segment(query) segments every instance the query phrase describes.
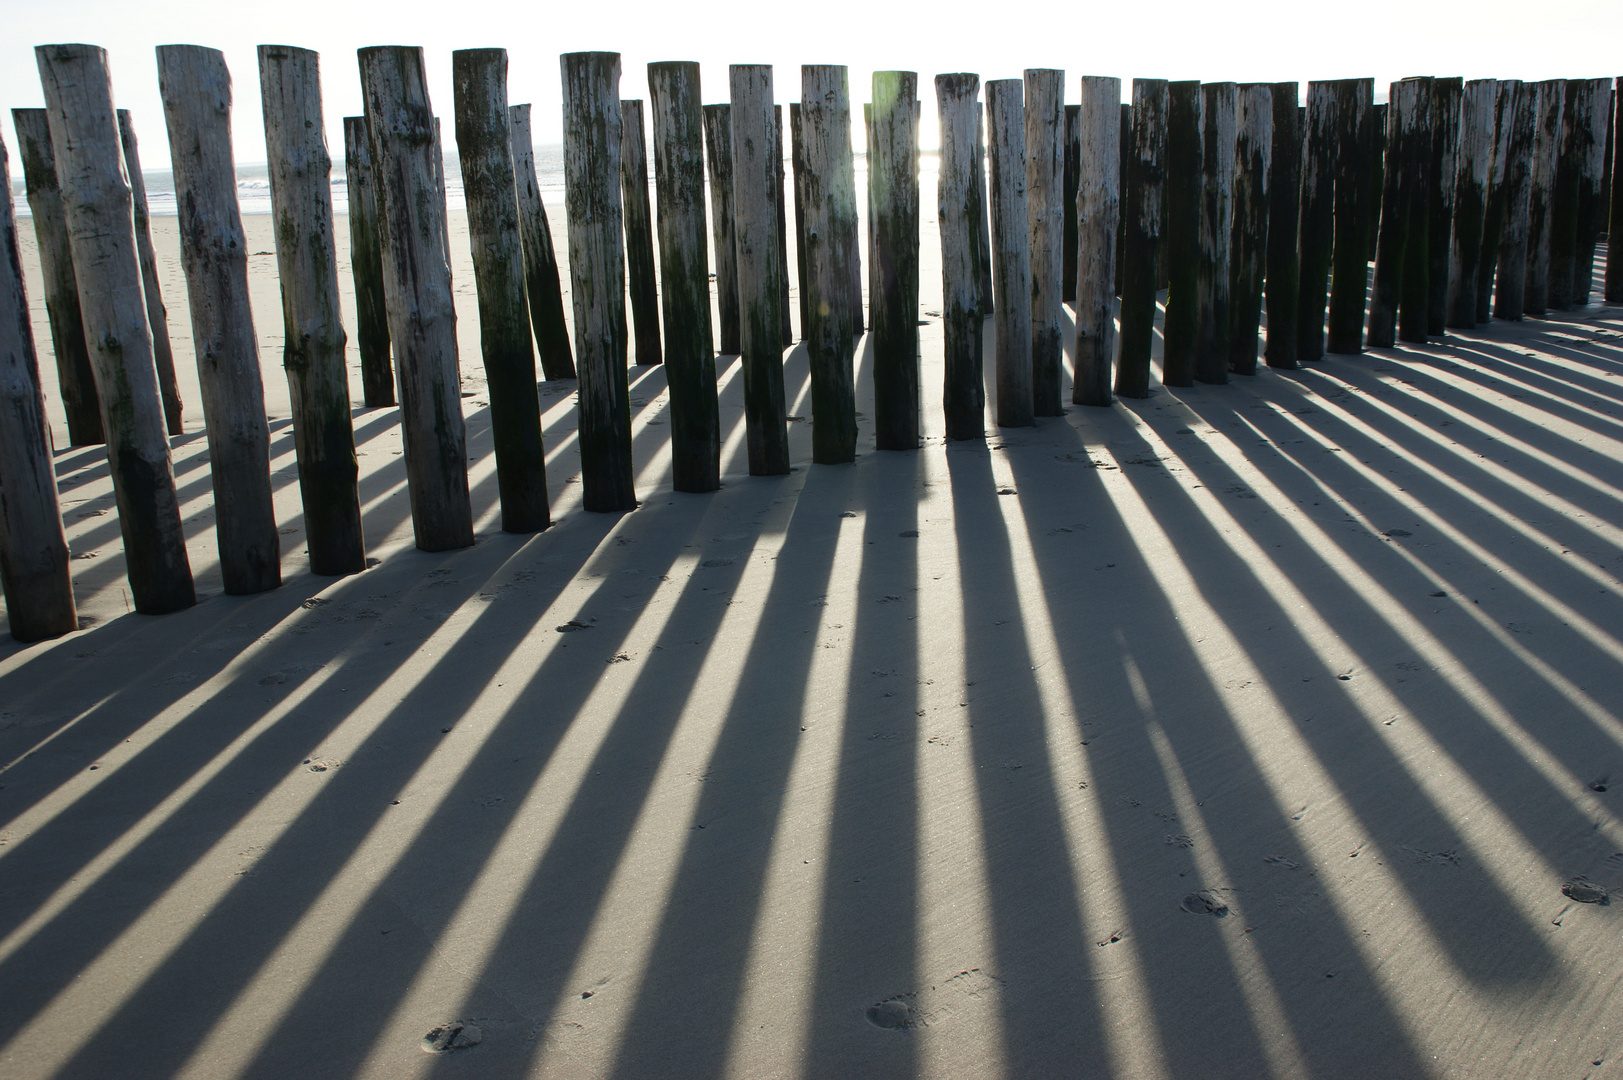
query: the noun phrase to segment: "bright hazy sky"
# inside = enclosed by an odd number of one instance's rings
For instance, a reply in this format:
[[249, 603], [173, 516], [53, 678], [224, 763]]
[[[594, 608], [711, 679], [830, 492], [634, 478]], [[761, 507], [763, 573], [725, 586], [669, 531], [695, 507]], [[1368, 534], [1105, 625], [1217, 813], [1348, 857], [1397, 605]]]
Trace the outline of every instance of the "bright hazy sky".
[[8, 113], [1, 128], [16, 157], [9, 109], [43, 104], [32, 46], [83, 40], [109, 49], [116, 103], [132, 110], [147, 169], [167, 165], [167, 146], [153, 47], [169, 42], [221, 48], [233, 75], [235, 156], [240, 163], [265, 160], [255, 46], [262, 43], [298, 45], [321, 53], [328, 143], [341, 155], [341, 117], [361, 111], [355, 49], [374, 44], [413, 44], [425, 47], [431, 96], [450, 138], [452, 49], [499, 46], [509, 49], [509, 102], [532, 102], [536, 143], [561, 141], [560, 53], [586, 49], [622, 53], [622, 98], [646, 98], [646, 64], [662, 60], [699, 60], [705, 101], [726, 101], [728, 63], [772, 63], [777, 101], [798, 100], [800, 63], [845, 63], [850, 69], [853, 102], [866, 101], [873, 69], [919, 71], [925, 147], [935, 146], [932, 75], [971, 70], [984, 78], [1017, 78], [1025, 67], [1064, 68], [1071, 101], [1081, 74], [1146, 78], [1266, 81], [1374, 77], [1378, 101], [1394, 78], [1422, 74], [1533, 79], [1623, 75], [1623, 0], [1363, 0], [1329, 3], [1319, 0], [1109, 0], [1103, 3], [1007, 0], [898, 3], [893, 0], [712, 0], [708, 3], [640, 0], [566, 0], [562, 3], [498, 0], [91, 0], [0, 0], [0, 104]]

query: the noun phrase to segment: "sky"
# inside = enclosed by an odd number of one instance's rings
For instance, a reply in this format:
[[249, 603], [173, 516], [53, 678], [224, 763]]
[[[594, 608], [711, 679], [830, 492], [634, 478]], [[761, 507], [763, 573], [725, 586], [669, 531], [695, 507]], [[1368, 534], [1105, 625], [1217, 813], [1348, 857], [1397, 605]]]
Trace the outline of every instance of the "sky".
[[[1120, 76], [1127, 97], [1133, 76], [1212, 81], [1274, 81], [1374, 77], [1378, 101], [1391, 80], [1414, 75], [1539, 79], [1623, 76], [1623, 0], [1361, 0], [1356, 4], [1306, 0], [1111, 0], [1107, 3], [1006, 0], [898, 4], [892, 0], [716, 0], [704, 5], [676, 0], [569, 0], [565, 3], [495, 0], [259, 0], [0, 0], [0, 106], [7, 114], [0, 127], [16, 158], [9, 109], [43, 105], [33, 45], [85, 41], [108, 49], [117, 105], [131, 109], [148, 170], [169, 164], [154, 48], [172, 42], [222, 49], [234, 80], [234, 154], [239, 163], [265, 161], [255, 46], [292, 44], [320, 52], [328, 143], [341, 156], [341, 118], [361, 111], [356, 49], [374, 44], [422, 45], [435, 109], [451, 129], [451, 51], [462, 48], [505, 47], [509, 53], [509, 102], [531, 102], [535, 142], [556, 144], [562, 137], [559, 54], [576, 50], [622, 53], [621, 97], [646, 98], [646, 64], [666, 60], [698, 60], [705, 102], [726, 100], [728, 64], [772, 63], [778, 102], [799, 100], [799, 64], [847, 64], [853, 102], [867, 101], [872, 70], [916, 70], [927, 106], [935, 73], [972, 70], [986, 79], [1019, 77], [1027, 66], [1064, 69], [1071, 102], [1081, 75]], [[920, 136], [925, 149], [936, 146], [934, 108], [924, 108]]]

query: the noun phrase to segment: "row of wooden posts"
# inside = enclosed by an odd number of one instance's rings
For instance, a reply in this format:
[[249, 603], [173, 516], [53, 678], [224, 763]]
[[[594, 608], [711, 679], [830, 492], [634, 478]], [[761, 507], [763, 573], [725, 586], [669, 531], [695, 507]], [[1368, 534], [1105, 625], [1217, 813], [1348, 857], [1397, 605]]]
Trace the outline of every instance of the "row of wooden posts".
[[[1082, 78], [1080, 105], [1065, 106], [1062, 71], [987, 82], [984, 119], [975, 74], [938, 75], [946, 436], [984, 437], [983, 320], [995, 317], [995, 420], [1008, 427], [1063, 413], [1063, 302], [1076, 310], [1074, 403], [1148, 394], [1156, 290], [1168, 288], [1162, 382], [1177, 386], [1255, 372], [1261, 308], [1268, 306], [1266, 362], [1281, 367], [1362, 348], [1367, 262], [1376, 262], [1367, 342], [1422, 341], [1450, 326], [1530, 313], [1585, 302], [1596, 237], [1602, 231], [1611, 83], [1412, 79], [1393, 84], [1390, 106], [1373, 105], [1371, 79], [1310, 83], [1305, 107], [1295, 85], [1136, 81], [1127, 106], [1117, 78]], [[633, 509], [626, 290], [629, 275], [637, 363], [666, 363], [676, 490], [717, 489], [720, 441], [704, 198], [708, 168], [722, 353], [741, 356], [750, 473], [789, 471], [782, 356], [790, 344], [783, 126], [769, 66], [733, 66], [728, 104], [701, 106], [697, 63], [649, 64], [660, 258], [657, 298], [641, 102], [618, 99], [618, 53], [563, 55], [567, 211], [575, 337], [570, 349], [557, 266], [535, 178], [527, 105], [507, 105], [504, 49], [453, 53], [457, 147], [463, 170], [504, 530], [534, 532], [550, 524], [532, 335], [548, 378], [578, 376], [583, 505], [594, 512]], [[72, 442], [106, 441], [135, 608], [157, 614], [195, 602], [166, 438], [181, 422], [133, 130], [114, 104], [104, 51], [71, 44], [37, 49], [47, 108], [15, 112]], [[359, 51], [366, 113], [344, 123], [362, 388], [370, 406], [399, 402], [415, 541], [427, 551], [473, 543], [439, 127], [428, 97], [421, 49], [383, 46]], [[217, 50], [171, 45], [158, 50], [227, 593], [252, 593], [281, 583], [265, 417], [229, 131], [231, 79]], [[309, 50], [262, 45], [259, 60], [299, 476], [313, 571], [341, 575], [365, 566], [318, 64]], [[807, 65], [790, 118], [802, 328], [811, 372], [814, 463], [851, 462], [857, 450], [853, 353], [864, 322], [846, 69]], [[917, 75], [877, 71], [867, 107], [870, 331], [877, 448], [908, 451], [919, 446]], [[9, 202], [3, 227], [11, 271], [0, 316], [7, 402], [23, 420], [0, 433], [1, 552], [12, 633], [25, 641], [74, 628], [73, 600]]]

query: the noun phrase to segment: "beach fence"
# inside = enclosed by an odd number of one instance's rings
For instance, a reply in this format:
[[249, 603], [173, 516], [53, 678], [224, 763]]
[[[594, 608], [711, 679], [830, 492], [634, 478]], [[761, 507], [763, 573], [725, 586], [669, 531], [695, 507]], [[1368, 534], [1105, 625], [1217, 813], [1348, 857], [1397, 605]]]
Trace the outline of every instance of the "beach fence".
[[[1072, 403], [1100, 407], [1150, 394], [1158, 293], [1166, 291], [1160, 381], [1173, 388], [1256, 374], [1258, 356], [1274, 369], [1588, 304], [1598, 239], [1623, 222], [1614, 80], [1401, 79], [1378, 104], [1371, 79], [1257, 84], [1133, 79], [1082, 77], [1068, 105], [1064, 72], [1033, 68], [1021, 80], [937, 75], [945, 437], [984, 440], [987, 374], [998, 426], [1019, 428], [1062, 413], [1064, 304], [1074, 316]], [[620, 55], [601, 51], [560, 56], [573, 341], [535, 167], [528, 105], [508, 103], [505, 49], [453, 52], [454, 136], [463, 174], [503, 530], [531, 534], [551, 524], [536, 378], [577, 379], [583, 507], [608, 514], [635, 509], [628, 365], [665, 365], [675, 490], [702, 494], [720, 487], [717, 351], [740, 356], [750, 474], [790, 471], [783, 361], [793, 343], [789, 281], [793, 271], [810, 374], [813, 463], [839, 465], [856, 457], [855, 362], [860, 337], [872, 337], [876, 448], [906, 452], [921, 446], [919, 88], [916, 72], [876, 71], [862, 110], [867, 151], [868, 307], [864, 311], [848, 71], [841, 65], [807, 65], [785, 121], [771, 66], [733, 65], [725, 100], [704, 105], [697, 62], [649, 64], [649, 102], [620, 99]], [[85, 44], [36, 49], [46, 108], [14, 110], [22, 175], [38, 243], [51, 341], [72, 446], [105, 444], [135, 610], [160, 615], [195, 603], [168, 440], [181, 431], [181, 410], [134, 129], [114, 100], [105, 51]], [[442, 128], [429, 97], [421, 48], [359, 49], [363, 109], [342, 126], [363, 400], [398, 407], [415, 543], [428, 552], [474, 543], [451, 279]], [[270, 497], [269, 438], [230, 135], [231, 77], [218, 50], [164, 45], [156, 56], [175, 181], [225, 591], [246, 595], [280, 585], [280, 550]], [[340, 576], [366, 567], [318, 56], [306, 49], [262, 45], [258, 56], [296, 453], [312, 573]], [[0, 216], [0, 567], [12, 635], [25, 642], [69, 632], [78, 624], [11, 201]], [[1623, 256], [1608, 254], [1603, 299], [1623, 304]], [[709, 249], [714, 245], [719, 337], [713, 341]], [[994, 371], [981, 370], [987, 319], [994, 332]]]

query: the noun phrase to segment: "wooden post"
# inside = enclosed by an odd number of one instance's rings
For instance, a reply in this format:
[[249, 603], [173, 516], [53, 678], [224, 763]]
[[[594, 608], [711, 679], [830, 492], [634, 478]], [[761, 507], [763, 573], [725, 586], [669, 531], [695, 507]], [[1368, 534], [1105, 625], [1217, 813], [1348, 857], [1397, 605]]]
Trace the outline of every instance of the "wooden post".
[[661, 362], [659, 318], [651, 217], [647, 178], [648, 169], [644, 133], [643, 102], [639, 99], [625, 99], [620, 102], [623, 130], [621, 165], [622, 202], [624, 211], [627, 268], [635, 349], [634, 353], [636, 365], [655, 365]]
[[885, 71], [872, 75], [873, 126], [868, 165], [874, 208], [870, 257], [877, 288], [870, 296], [870, 319], [874, 340], [873, 356], [876, 447], [881, 450], [917, 450], [920, 438], [919, 281], [919, 210], [917, 96], [917, 76], [915, 72]]
[[1267, 319], [1264, 357], [1270, 368], [1297, 369], [1297, 310], [1299, 287], [1299, 264], [1297, 247], [1302, 173], [1302, 144], [1297, 82], [1279, 82], [1272, 85], [1272, 133], [1268, 187], [1268, 227], [1265, 290]]
[[[1112, 366], [1116, 334], [1113, 312], [1116, 275], [1117, 237], [1121, 218], [1120, 164], [1120, 79], [1085, 76], [1081, 78], [1079, 113], [1080, 153], [1076, 207], [1078, 223], [1073, 396], [1074, 405], [1109, 406], [1112, 400]], [[1153, 262], [1154, 223], [1137, 222], [1132, 249], [1139, 259], [1135, 267], [1139, 292], [1134, 298], [1141, 303], [1149, 259]], [[1149, 355], [1145, 349], [1142, 377], [1147, 385]], [[1149, 292], [1149, 318], [1153, 319], [1153, 286]], [[1125, 331], [1127, 298], [1122, 299]]]
[[97, 389], [132, 598], [137, 612], [161, 614], [193, 606], [195, 598], [165, 429], [133, 221], [131, 189], [126, 179], [105, 50], [87, 44], [37, 46], [36, 50], [76, 275], [81, 314]]
[[878, 292], [874, 254], [874, 202], [875, 196], [874, 187], [875, 177], [872, 165], [874, 154], [873, 103], [863, 103], [864, 127], [865, 197], [866, 244], [869, 255], [866, 264], [867, 279], [866, 286], [870, 306], [868, 322], [871, 328], [873, 318], [872, 305], [877, 304]]
[[1335, 197], [1335, 160], [1340, 141], [1338, 137], [1337, 82], [1316, 81], [1308, 83], [1304, 143], [1303, 178], [1298, 230], [1299, 266], [1297, 323], [1297, 359], [1299, 363], [1318, 361], [1324, 354], [1328, 283], [1334, 239]]
[[1458, 147], [1460, 102], [1463, 91], [1463, 78], [1434, 78], [1432, 89], [1432, 116], [1433, 154], [1431, 164], [1430, 229], [1428, 239], [1428, 287], [1430, 291], [1427, 319], [1427, 336], [1438, 337], [1445, 334], [1449, 280], [1449, 246], [1452, 227], [1454, 182]]
[[[1368, 261], [1373, 261], [1377, 242], [1384, 176], [1384, 158], [1386, 137], [1387, 103], [1372, 103], [1369, 110], [1368, 139], [1366, 154], [1366, 182], [1364, 187], [1367, 228], [1365, 244], [1365, 251]], [[1373, 80], [1369, 80], [1371, 96], [1373, 94]]]
[[1237, 86], [1233, 83], [1210, 83], [1202, 85], [1202, 160], [1197, 297], [1198, 322], [1195, 355], [1195, 378], [1203, 382], [1220, 385], [1228, 381], [1231, 326], [1230, 297], [1231, 249], [1236, 148]]
[[849, 269], [849, 311], [852, 332], [855, 338], [863, 335], [867, 327], [864, 315], [863, 294], [863, 259], [859, 240], [860, 226], [855, 206], [854, 156], [848, 153], [844, 158], [844, 167], [849, 179], [844, 182], [853, 192], [852, 212], [841, 241]]
[[507, 56], [505, 48], [457, 50], [452, 53], [455, 133], [461, 166], [478, 303], [481, 349], [486, 375], [503, 531], [528, 534], [548, 528], [550, 519], [534, 355], [528, 313], [507, 97]]
[[1532, 181], [1540, 93], [1539, 84], [1523, 82], [1518, 86], [1514, 97], [1507, 148], [1507, 165], [1505, 222], [1500, 244], [1493, 302], [1493, 317], [1521, 321], [1525, 311], [1526, 278], [1529, 260]]
[[[561, 283], [551, 228], [539, 189], [534, 160], [529, 103], [509, 106], [509, 120], [529, 316], [545, 380], [575, 379], [576, 373], [561, 291]], [[708, 282], [705, 283], [704, 320], [707, 333], [709, 328]]]
[[1362, 352], [1370, 252], [1367, 247], [1370, 169], [1368, 163], [1373, 87], [1372, 79], [1346, 79], [1335, 83], [1337, 146], [1333, 167], [1335, 178], [1334, 209], [1334, 243], [1325, 350], [1338, 354], [1357, 354]]
[[791, 318], [788, 252], [787, 241], [787, 218], [783, 140], [783, 107], [774, 104], [774, 141], [775, 179], [779, 260], [781, 344], [785, 350], [795, 343]]
[[1549, 310], [1549, 276], [1551, 257], [1552, 213], [1565, 100], [1565, 80], [1547, 80], [1538, 84], [1535, 112], [1535, 133], [1532, 151], [1532, 166], [1529, 209], [1528, 263], [1524, 300], [1524, 314], [1543, 317]]
[[1492, 164], [1495, 104], [1497, 97], [1497, 85], [1494, 79], [1465, 82], [1462, 94], [1454, 193], [1454, 211], [1451, 235], [1447, 326], [1471, 330], [1476, 324], [1478, 273], [1487, 209], [1488, 185]]
[[[1127, 160], [1131, 153], [1132, 107], [1130, 103], [1120, 103], [1118, 139], [1118, 192], [1124, 191], [1127, 184]], [[1114, 294], [1119, 297], [1123, 288], [1123, 275], [1125, 263], [1125, 232], [1118, 227], [1116, 241]]]
[[857, 226], [846, 67], [808, 64], [802, 68], [801, 137], [804, 156], [801, 197], [806, 214], [807, 277], [802, 287], [809, 291], [810, 320], [806, 331], [813, 413], [813, 461], [824, 465], [854, 461], [857, 437], [852, 362], [855, 329], [850, 277]]
[[790, 107], [791, 158], [796, 238], [796, 280], [798, 284], [798, 303], [801, 339], [805, 338], [810, 320], [807, 279], [805, 216], [802, 193], [804, 156], [801, 138], [800, 102], [791, 102]]
[[160, 89], [169, 137], [179, 215], [182, 263], [186, 276], [214, 495], [217, 541], [226, 593], [240, 596], [280, 586], [280, 547], [269, 472], [269, 433], [247, 278], [248, 251], [238, 206], [230, 126], [232, 87], [222, 52], [198, 46], [172, 45], [157, 47]]
[[1200, 208], [1202, 195], [1203, 113], [1201, 85], [1197, 80], [1169, 83], [1166, 149], [1166, 266], [1168, 277], [1166, 311], [1163, 329], [1163, 356], [1162, 379], [1164, 386], [1193, 386], [1199, 318], [1198, 268], [1200, 260]]
[[1033, 426], [1031, 306], [1028, 301], [1031, 279], [1028, 218], [1026, 207], [1022, 83], [1018, 80], [994, 80], [986, 83], [986, 103], [995, 294], [996, 423], [1001, 427]]
[[584, 509], [596, 512], [626, 512], [636, 508], [630, 426], [629, 384], [625, 361], [625, 280], [619, 183], [621, 131], [619, 107], [620, 54], [605, 52], [564, 53], [560, 58], [564, 92], [564, 148], [570, 267], [579, 380], [579, 439], [581, 448]]
[[1126, 168], [1127, 185], [1120, 195], [1123, 206], [1120, 227], [1123, 234], [1122, 251], [1119, 351], [1114, 392], [1121, 397], [1141, 398], [1148, 397], [1160, 263], [1159, 252], [1163, 242], [1163, 214], [1169, 93], [1167, 81], [1158, 79], [1133, 80], [1132, 129]]
[[1581, 157], [1578, 181], [1578, 227], [1574, 277], [1574, 305], [1588, 305], [1593, 283], [1595, 247], [1599, 236], [1606, 232], [1604, 183], [1606, 175], [1607, 139], [1612, 108], [1610, 79], [1586, 80], [1587, 113], [1589, 122], [1580, 140]]
[[733, 232], [733, 212], [730, 104], [703, 105], [704, 126], [711, 199], [711, 222], [716, 258], [715, 277], [720, 333], [720, 353], [728, 355], [740, 354], [740, 313], [738, 303], [736, 255]]
[[[10, 195], [9, 154], [0, 137], [0, 206], [0, 409], [7, 421], [0, 425], [0, 587], [5, 595], [9, 631], [17, 641], [28, 642], [60, 635], [78, 629], [69, 563], [69, 552], [63, 529], [42, 392]], [[58, 193], [57, 226], [63, 226]]]
[[979, 268], [980, 310], [983, 318], [993, 316], [995, 303], [993, 284], [990, 203], [987, 188], [986, 149], [986, 126], [984, 112], [978, 107], [975, 149], [975, 162], [972, 172], [972, 179], [980, 205], [979, 217], [981, 232], [978, 247]]
[[1267, 248], [1269, 195], [1267, 187], [1272, 142], [1273, 88], [1267, 83], [1250, 83], [1239, 86], [1237, 105], [1233, 226], [1231, 244], [1230, 306], [1229, 369], [1237, 374], [1255, 375], [1258, 356], [1258, 329], [1261, 313]]
[[162, 299], [155, 252], [151, 235], [149, 210], [137, 139], [128, 110], [119, 109], [117, 113], [122, 147], [132, 191], [132, 209], [149, 321], [153, 338], [154, 358], [165, 413], [167, 433], [172, 436], [183, 434], [183, 407], [179, 392], [168, 326], [167, 311]]
[[1414, 84], [1414, 117], [1408, 130], [1412, 131], [1412, 146], [1403, 157], [1410, 184], [1403, 236], [1403, 253], [1396, 339], [1411, 343], [1423, 343], [1427, 340], [1429, 314], [1432, 291], [1430, 285], [1431, 263], [1429, 248], [1434, 219], [1432, 170], [1437, 146], [1436, 128], [1437, 112], [1432, 100], [1436, 80], [1427, 77], [1403, 81]]
[[1079, 130], [1080, 105], [1064, 105], [1065, 119], [1064, 167], [1062, 201], [1064, 205], [1064, 234], [1062, 246], [1062, 299], [1068, 302], [1074, 301], [1076, 293], [1078, 242], [1077, 199], [1081, 148]]
[[1580, 162], [1584, 156], [1583, 144], [1589, 124], [1590, 103], [1585, 80], [1568, 80], [1565, 85], [1561, 128], [1557, 152], [1555, 176], [1550, 198], [1549, 225], [1550, 262], [1547, 291], [1548, 307], [1557, 310], [1567, 310], [1574, 306], [1575, 278], [1579, 226], [1578, 211]]
[[733, 208], [741, 327], [741, 359], [750, 475], [787, 475], [790, 470], [784, 388], [780, 279], [782, 274], [777, 239], [777, 161], [775, 155], [772, 66], [768, 65], [731, 65], [730, 72], [731, 104], [729, 114]]
[[705, 181], [699, 63], [665, 62], [647, 66], [653, 130], [661, 271], [661, 296], [665, 333], [665, 372], [670, 400], [673, 485], [678, 492], [707, 492], [719, 489], [719, 414], [710, 309], [709, 267], [704, 203]]
[[1612, 98], [1611, 153], [1609, 175], [1609, 196], [1607, 258], [1603, 297], [1607, 303], [1623, 303], [1623, 79], [1619, 79]]
[[935, 76], [940, 135], [937, 220], [939, 228], [943, 283], [944, 378], [943, 403], [947, 438], [957, 440], [984, 438], [983, 317], [981, 310], [981, 264], [982, 206], [974, 176], [979, 160], [980, 127], [979, 76], [968, 72]]
[[396, 398], [383, 279], [381, 236], [382, 223], [374, 179], [365, 117], [343, 118], [352, 280], [356, 302], [357, 343], [360, 355], [364, 404], [370, 408], [394, 406]]
[[385, 294], [399, 390], [402, 436], [416, 546], [428, 552], [472, 546], [473, 538], [450, 271], [442, 249], [445, 206], [438, 193], [439, 162], [421, 49], [401, 46], [359, 49], [358, 62], [371, 143], [371, 156], [382, 225], [380, 232]]
[[1508, 148], [1516, 98], [1521, 84], [1519, 80], [1498, 80], [1496, 86], [1492, 114], [1489, 120], [1492, 131], [1492, 141], [1487, 180], [1487, 194], [1484, 211], [1483, 234], [1479, 252], [1477, 277], [1475, 284], [1475, 322], [1486, 325], [1491, 319], [1495, 271], [1504, 232], [1507, 206]]
[[[1025, 69], [1024, 78], [1025, 191], [1032, 279], [1030, 287], [1033, 412], [1034, 416], [1063, 416], [1062, 383], [1064, 375], [1062, 265], [1063, 232], [1064, 72], [1052, 69]], [[1119, 80], [1115, 80], [1118, 94], [1113, 102], [1119, 111]], [[1107, 370], [1104, 383], [1108, 392], [1109, 375]], [[1106, 343], [1113, 344], [1113, 331]]]
[[358, 573], [366, 567], [345, 354], [346, 336], [341, 316], [330, 180], [331, 162], [325, 136], [318, 57], [314, 51], [262, 44], [257, 50], [284, 324], [284, 366], [289, 385], [296, 456], [312, 573], [323, 575]]
[[[1424, 133], [1423, 80], [1408, 79], [1390, 84], [1380, 229], [1378, 234], [1367, 326], [1367, 345], [1373, 348], [1395, 347], [1398, 315], [1408, 261], [1407, 246], [1416, 229], [1424, 227], [1424, 218], [1413, 220], [1421, 143], [1430, 137]], [[1423, 148], [1429, 162], [1429, 140]]]
[[[45, 109], [16, 109], [12, 112], [43, 278], [43, 291], [70, 446], [95, 445], [105, 442], [100, 410], [80, 308], [67, 224]], [[32, 356], [31, 330], [28, 345]]]

